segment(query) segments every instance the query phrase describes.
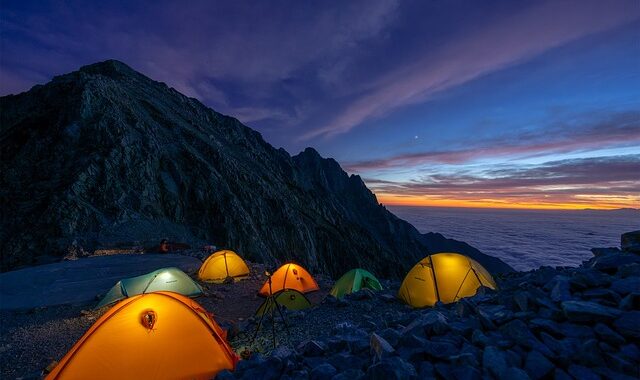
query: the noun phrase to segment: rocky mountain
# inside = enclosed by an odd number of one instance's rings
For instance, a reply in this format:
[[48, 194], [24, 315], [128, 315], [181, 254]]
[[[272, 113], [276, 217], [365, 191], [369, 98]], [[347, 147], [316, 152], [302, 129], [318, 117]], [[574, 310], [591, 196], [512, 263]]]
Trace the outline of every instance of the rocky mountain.
[[106, 61], [83, 67], [76, 72], [56, 77], [49, 83], [24, 93], [0, 98], [0, 138], [1, 158], [0, 175], [2, 270], [36, 262], [43, 255], [63, 255], [72, 247], [90, 252], [100, 248], [155, 244], [162, 238], [198, 245], [207, 243], [236, 250], [248, 259], [274, 265], [282, 260], [295, 260], [314, 270], [338, 276], [348, 268], [359, 266], [369, 268], [381, 276], [399, 276], [428, 252], [455, 251], [470, 255], [494, 272], [511, 271], [510, 267], [500, 260], [483, 254], [469, 245], [434, 234], [421, 234], [411, 225], [386, 210], [366, 187], [359, 176], [346, 174], [334, 159], [324, 159], [311, 147], [292, 158], [284, 149], [276, 149], [263, 140], [260, 134], [230, 117], [218, 113], [162, 83], [155, 82], [118, 61]]

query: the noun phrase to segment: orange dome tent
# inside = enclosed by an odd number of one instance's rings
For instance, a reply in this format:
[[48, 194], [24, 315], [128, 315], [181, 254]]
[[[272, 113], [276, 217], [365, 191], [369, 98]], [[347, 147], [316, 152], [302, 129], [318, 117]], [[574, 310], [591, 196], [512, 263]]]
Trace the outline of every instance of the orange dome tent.
[[46, 379], [111, 379], [124, 378], [211, 379], [222, 369], [233, 369], [238, 358], [223, 337], [222, 330], [205, 310], [196, 302], [179, 294], [171, 292], [154, 292], [140, 295], [125, 299], [117, 304], [99, 318], [62, 359]]
[[222, 250], [213, 254], [206, 259], [202, 265], [198, 273], [198, 278], [203, 281], [218, 283], [222, 283], [230, 280], [237, 281], [249, 275], [249, 268], [241, 257], [231, 250]]
[[[272, 294], [287, 289], [291, 289], [296, 290], [302, 293], [307, 293], [320, 289], [317, 283], [306, 269], [299, 265], [291, 263], [283, 265], [272, 274], [271, 281], [272, 281], [271, 288]], [[259, 295], [265, 296], [269, 296], [269, 282], [267, 280], [259, 291]]]

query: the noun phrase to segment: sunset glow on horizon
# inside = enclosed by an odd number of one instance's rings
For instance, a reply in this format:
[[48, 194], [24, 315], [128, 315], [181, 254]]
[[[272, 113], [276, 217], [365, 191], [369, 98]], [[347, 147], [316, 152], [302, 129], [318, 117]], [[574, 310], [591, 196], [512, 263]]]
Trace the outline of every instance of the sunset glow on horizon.
[[637, 209], [640, 204], [640, 196], [617, 199], [607, 199], [571, 202], [555, 201], [547, 199], [537, 200], [533, 199], [521, 200], [495, 199], [476, 199], [472, 200], [454, 199], [445, 199], [431, 198], [424, 196], [408, 196], [389, 194], [376, 194], [378, 202], [386, 206], [405, 206], [428, 207], [474, 208], [513, 209], [550, 210], [583, 210], [587, 209], [600, 210], [613, 210], [625, 208]]

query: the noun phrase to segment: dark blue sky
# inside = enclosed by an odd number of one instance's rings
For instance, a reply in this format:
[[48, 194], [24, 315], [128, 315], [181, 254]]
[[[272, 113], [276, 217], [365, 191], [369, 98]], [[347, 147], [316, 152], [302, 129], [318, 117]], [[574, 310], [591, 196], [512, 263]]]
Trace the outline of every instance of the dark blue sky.
[[365, 1], [348, 1], [163, 2], [18, 1], [1, 3], [0, 94], [17, 93], [85, 64], [116, 58], [225, 114], [232, 115], [261, 132], [269, 142], [294, 154], [306, 146], [313, 146], [324, 155], [335, 157], [348, 171], [361, 174], [385, 203], [510, 207], [640, 207], [640, 47], [640, 3], [636, 1]]

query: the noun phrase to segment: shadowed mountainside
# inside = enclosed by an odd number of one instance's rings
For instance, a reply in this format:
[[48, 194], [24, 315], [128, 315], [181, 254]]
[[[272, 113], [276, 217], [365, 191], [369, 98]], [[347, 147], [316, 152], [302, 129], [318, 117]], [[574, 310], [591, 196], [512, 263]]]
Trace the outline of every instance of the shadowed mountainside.
[[2, 271], [31, 262], [43, 254], [63, 255], [73, 243], [89, 251], [100, 248], [157, 243], [163, 237], [192, 244], [210, 243], [235, 250], [252, 260], [272, 264], [284, 260], [295, 260], [315, 271], [336, 275], [356, 266], [369, 268], [381, 276], [398, 276], [429, 252], [456, 251], [473, 257], [493, 272], [511, 271], [510, 267], [499, 259], [487, 256], [467, 244], [445, 238], [438, 234], [421, 234], [411, 225], [386, 210], [366, 187], [359, 176], [346, 174], [334, 159], [324, 159], [311, 147], [292, 158], [284, 149], [276, 149], [263, 140], [260, 134], [231, 117], [222, 115], [160, 83], [153, 81], [118, 61], [107, 61], [83, 67], [79, 71], [56, 77], [49, 83], [24, 93], [0, 98], [0, 144], [2, 161], [0, 179], [2, 258]]

